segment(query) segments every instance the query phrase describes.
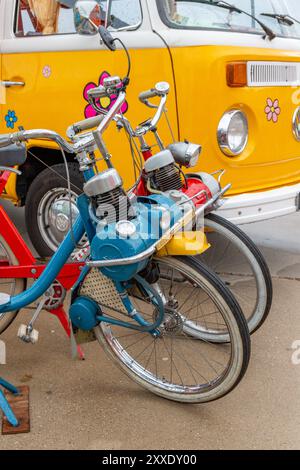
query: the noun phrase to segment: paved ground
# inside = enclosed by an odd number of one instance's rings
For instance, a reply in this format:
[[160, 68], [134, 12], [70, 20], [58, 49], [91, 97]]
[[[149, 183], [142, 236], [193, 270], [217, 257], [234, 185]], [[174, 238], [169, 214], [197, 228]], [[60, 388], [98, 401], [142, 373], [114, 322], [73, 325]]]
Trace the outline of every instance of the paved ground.
[[[275, 300], [270, 318], [265, 327], [253, 337], [253, 347], [251, 363], [245, 378], [239, 387], [227, 397], [217, 402], [199, 406], [185, 406], [165, 401], [144, 391], [130, 381], [110, 363], [98, 345], [94, 342], [85, 347], [87, 361], [71, 361], [69, 344], [55, 319], [45, 313], [39, 322], [40, 342], [34, 346], [22, 344], [16, 337], [18, 322], [4, 336], [7, 346], [8, 364], [0, 369], [2, 375], [18, 384], [30, 384], [32, 429], [31, 434], [14, 437], [0, 437], [0, 449], [76, 449], [80, 448], [91, 449], [177, 449], [300, 449], [300, 367], [292, 364], [292, 345], [295, 340], [300, 340], [300, 254], [299, 231], [300, 213], [281, 220], [258, 224], [247, 229], [262, 247], [269, 261], [274, 277]], [[17, 212], [17, 219], [22, 224], [21, 218]], [[25, 321], [29, 314], [24, 314]]]

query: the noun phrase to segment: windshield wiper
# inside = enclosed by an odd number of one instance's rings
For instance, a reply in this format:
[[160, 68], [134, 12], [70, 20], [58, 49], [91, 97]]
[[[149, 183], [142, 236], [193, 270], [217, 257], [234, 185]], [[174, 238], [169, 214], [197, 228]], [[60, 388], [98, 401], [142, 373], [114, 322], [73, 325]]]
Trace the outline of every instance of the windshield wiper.
[[[249, 17], [256, 21], [259, 24], [266, 34], [264, 37], [264, 40], [267, 36], [271, 41], [276, 38], [276, 35], [271, 28], [270, 28], [266, 25], [259, 19], [255, 16], [251, 14], [246, 11], [239, 8], [234, 5], [224, 1], [210, 0], [212, 1], [206, 0], [189, 0], [193, 2], [205, 4], [215, 6], [229, 10], [231, 12], [235, 12], [240, 14], [244, 14]], [[180, 0], [178, 1], [182, 1], [184, 0]]]
[[279, 23], [284, 25], [291, 26], [292, 26], [296, 23], [300, 24], [300, 21], [293, 17], [287, 14], [266, 13], [261, 13], [262, 16], [273, 18], [277, 19]]

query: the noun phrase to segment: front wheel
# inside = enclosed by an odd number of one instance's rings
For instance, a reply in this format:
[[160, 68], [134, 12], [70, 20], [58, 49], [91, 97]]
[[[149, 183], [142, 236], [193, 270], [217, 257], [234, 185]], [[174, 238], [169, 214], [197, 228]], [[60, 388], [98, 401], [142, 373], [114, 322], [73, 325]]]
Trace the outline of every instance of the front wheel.
[[[165, 302], [165, 319], [158, 329], [157, 335], [129, 330], [103, 322], [94, 329], [99, 342], [118, 366], [131, 378], [141, 386], [162, 397], [175, 401], [187, 403], [201, 403], [208, 402], [221, 398], [235, 388], [245, 374], [250, 356], [250, 340], [247, 325], [239, 307], [232, 295], [224, 285], [216, 276], [194, 259], [169, 257], [156, 260], [160, 275], [157, 285]], [[149, 298], [131, 293], [131, 300], [138, 312], [149, 321], [155, 320], [156, 312]], [[208, 340], [205, 335], [209, 333], [214, 341], [219, 331], [228, 335], [229, 343], [223, 344]]]

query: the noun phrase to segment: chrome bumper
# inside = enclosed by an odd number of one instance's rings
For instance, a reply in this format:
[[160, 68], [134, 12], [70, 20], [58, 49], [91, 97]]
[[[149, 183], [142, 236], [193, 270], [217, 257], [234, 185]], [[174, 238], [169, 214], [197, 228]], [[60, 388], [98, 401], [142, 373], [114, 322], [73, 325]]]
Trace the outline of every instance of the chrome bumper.
[[292, 186], [288, 186], [269, 191], [254, 193], [249, 193], [241, 195], [224, 198], [222, 207], [218, 210], [218, 214], [238, 225], [258, 222], [283, 216], [296, 212], [300, 210], [300, 183]]

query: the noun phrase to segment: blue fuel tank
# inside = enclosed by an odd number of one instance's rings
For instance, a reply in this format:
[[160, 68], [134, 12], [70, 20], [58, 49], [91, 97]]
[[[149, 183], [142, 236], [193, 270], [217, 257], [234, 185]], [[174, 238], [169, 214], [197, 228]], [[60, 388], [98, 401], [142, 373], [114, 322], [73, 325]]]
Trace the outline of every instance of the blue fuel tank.
[[[91, 260], [118, 259], [127, 258], [141, 253], [148, 249], [160, 239], [166, 231], [176, 223], [182, 216], [182, 209], [175, 204], [169, 197], [162, 195], [154, 195], [147, 197], [140, 197], [133, 206], [136, 216], [129, 221], [122, 221], [104, 226], [99, 224], [96, 235], [93, 239], [91, 245]], [[148, 260], [137, 263], [128, 265], [105, 268], [101, 268], [104, 275], [116, 281], [128, 281], [136, 274], [141, 271], [146, 267]]]

